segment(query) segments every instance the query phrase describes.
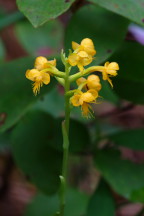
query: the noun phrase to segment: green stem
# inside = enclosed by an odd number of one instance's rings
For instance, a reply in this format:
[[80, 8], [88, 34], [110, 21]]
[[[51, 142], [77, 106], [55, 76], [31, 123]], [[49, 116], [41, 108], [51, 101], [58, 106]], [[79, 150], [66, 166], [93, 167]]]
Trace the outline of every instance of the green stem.
[[65, 78], [65, 73], [58, 70], [54, 67], [50, 67], [52, 68], [47, 68], [40, 71], [43, 72], [50, 72], [55, 76], [59, 77], [60, 78]]
[[67, 93], [70, 89], [69, 74], [69, 65], [66, 65], [65, 70], [66, 68], [65, 75], [66, 75], [65, 78], [65, 122], [64, 120], [62, 124], [63, 140], [63, 154], [62, 171], [62, 175], [60, 177], [61, 182], [60, 193], [60, 216], [64, 216], [65, 202], [66, 193], [67, 181], [67, 169], [68, 163], [69, 145], [69, 126], [70, 112], [69, 95], [68, 97]]
[[73, 82], [79, 78], [83, 76], [85, 76], [90, 73], [95, 72], [103, 72], [104, 66], [94, 66], [90, 67], [86, 69], [85, 69], [81, 72], [79, 72], [75, 74], [70, 76], [69, 78], [70, 82]]

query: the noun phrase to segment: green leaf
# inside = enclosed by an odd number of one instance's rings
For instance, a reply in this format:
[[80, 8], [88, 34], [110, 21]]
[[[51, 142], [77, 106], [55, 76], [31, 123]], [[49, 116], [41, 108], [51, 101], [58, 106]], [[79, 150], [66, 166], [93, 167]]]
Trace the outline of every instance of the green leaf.
[[[89, 0], [92, 2], [98, 4], [98, 5], [107, 9], [123, 16], [131, 20], [132, 21], [137, 23], [141, 25], [144, 25], [144, 0], [119, 0], [106, 0], [108, 1], [102, 0]], [[117, 29], [116, 30], [117, 32]]]
[[64, 94], [61, 94], [57, 86], [54, 88], [47, 94], [43, 97], [43, 100], [41, 100], [37, 101], [37, 102], [34, 106], [33, 108], [35, 109], [42, 110], [46, 112], [47, 112], [55, 117], [60, 117], [58, 116], [64, 115]]
[[1, 30], [11, 25], [24, 18], [23, 14], [21, 12], [17, 11], [14, 12], [9, 14], [8, 14], [4, 12], [5, 13], [0, 14], [0, 30]]
[[89, 202], [87, 213], [87, 216], [97, 216], [95, 215], [104, 216], [114, 216], [115, 214], [115, 205], [114, 200], [111, 193], [109, 188], [107, 184], [102, 180], [101, 181], [98, 187], [92, 196]]
[[26, 79], [25, 75], [25, 71], [30, 68], [32, 68], [34, 63], [34, 59], [32, 58], [23, 58], [11, 62], [9, 63], [4, 63], [0, 65], [0, 78], [1, 76], [0, 85], [0, 132], [2, 132], [14, 125], [30, 108], [39, 98], [47, 92], [54, 86], [54, 82], [53, 81], [47, 86], [43, 86], [45, 87], [41, 88], [41, 93], [37, 96], [35, 97], [32, 91], [32, 86], [30, 81]]
[[40, 52], [46, 52], [55, 53], [59, 51], [61, 47], [62, 39], [62, 28], [61, 23], [57, 20], [53, 20], [48, 22], [48, 23], [41, 27], [36, 29], [26, 20], [19, 22], [15, 25], [15, 31], [18, 38], [18, 39], [24, 47], [28, 53], [32, 54], [33, 55], [39, 55]]
[[127, 147], [132, 149], [135, 150], [144, 150], [144, 129], [133, 129], [129, 130], [121, 131], [119, 132], [109, 136], [109, 139], [113, 141], [116, 145], [121, 146]]
[[[73, 152], [79, 152], [81, 151], [86, 152], [90, 147], [91, 142], [88, 130], [86, 126], [82, 123], [76, 120], [72, 119], [70, 121], [70, 135], [69, 133], [70, 151]], [[55, 134], [51, 140], [49, 141], [49, 145], [50, 145], [59, 150], [62, 150], [62, 146], [63, 142], [61, 126], [62, 122], [63, 119], [61, 118], [57, 119], [56, 119], [54, 127], [55, 133]]]
[[[24, 216], [41, 216], [39, 215], [46, 216], [53, 216], [59, 209], [59, 203], [58, 198], [55, 194], [55, 196], [47, 196], [42, 194], [38, 194], [27, 207], [25, 212]], [[75, 216], [84, 215], [86, 211], [87, 201], [88, 203], [88, 197], [84, 194], [76, 190], [72, 189], [68, 189], [68, 192], [66, 197], [66, 201], [65, 216]]]
[[10, 132], [6, 132], [2, 134], [0, 132], [0, 152], [2, 151], [6, 151], [4, 150], [9, 149], [11, 142], [11, 138], [10, 140], [11, 133]]
[[119, 63], [120, 67], [120, 71], [118, 71], [118, 76], [114, 78], [113, 77], [114, 91], [122, 98], [131, 101], [138, 104], [144, 104], [144, 98], [142, 93], [144, 92], [144, 80], [143, 65], [144, 47], [141, 45], [135, 42], [125, 42], [121, 48], [117, 53], [113, 55], [110, 61], [115, 61]]
[[55, 136], [54, 131], [54, 120], [51, 116], [46, 113], [38, 111], [32, 112], [27, 114], [22, 120], [16, 127], [13, 132], [12, 137], [12, 150], [16, 161], [18, 165], [23, 171], [38, 188], [44, 192], [50, 194], [56, 192], [58, 188], [59, 184], [59, 176], [61, 172], [62, 155], [51, 147], [49, 145], [49, 141]]
[[126, 198], [133, 201], [140, 202], [144, 202], [144, 164], [134, 164], [134, 163], [127, 160], [123, 160], [120, 156], [118, 152], [113, 150], [106, 150], [102, 151], [98, 151], [95, 157], [95, 162], [96, 166], [99, 170], [103, 176], [115, 191]]
[[118, 106], [120, 104], [120, 100], [119, 98], [113, 90], [108, 82], [106, 81], [101, 80], [102, 88], [99, 93], [100, 96], [102, 96], [102, 100], [106, 100], [112, 103], [113, 103], [113, 104]]
[[4, 59], [5, 55], [5, 50], [4, 45], [0, 39], [0, 61], [2, 61]]
[[102, 8], [94, 6], [95, 5], [89, 5], [83, 7], [74, 14], [67, 27], [65, 37], [65, 46], [66, 50], [70, 49], [71, 47], [71, 42], [74, 41], [78, 43], [83, 39], [88, 37], [92, 39], [96, 48], [97, 52], [95, 60], [94, 59], [93, 64], [97, 64], [101, 63], [107, 59], [119, 46], [120, 43], [124, 40], [127, 30], [128, 25], [128, 21], [122, 17], [106, 10]]
[[58, 1], [60, 0], [53, 0], [49, 1], [45, 0], [41, 1], [42, 0], [24, 0], [26, 1], [21, 0], [17, 0], [17, 3], [20, 11], [27, 17], [34, 27], [37, 27], [43, 24], [48, 21], [57, 17], [69, 9], [69, 8], [74, 1], [75, 0], [71, 0], [67, 2], [64, 0]]

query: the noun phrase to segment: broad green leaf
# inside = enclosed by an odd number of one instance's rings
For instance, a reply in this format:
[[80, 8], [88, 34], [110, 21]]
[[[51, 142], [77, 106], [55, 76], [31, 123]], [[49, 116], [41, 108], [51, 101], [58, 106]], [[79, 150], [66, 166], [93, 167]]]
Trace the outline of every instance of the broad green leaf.
[[114, 79], [113, 77], [114, 90], [121, 98], [126, 99], [135, 103], [140, 104], [144, 104], [144, 98], [143, 94], [144, 90], [144, 79], [143, 66], [144, 50], [144, 46], [141, 45], [135, 42], [125, 42], [117, 53], [113, 55], [110, 61], [115, 61], [119, 63], [120, 67], [120, 71], [118, 71], [118, 75]]
[[12, 134], [10, 132], [6, 132], [1, 134], [0, 132], [0, 152], [2, 151], [6, 151], [4, 150], [9, 149], [11, 142], [10, 135]]
[[1, 62], [4, 58], [5, 54], [5, 49], [3, 44], [1, 40], [0, 41], [0, 60]]
[[[144, 0], [89, 0], [92, 2], [98, 4], [98, 5], [107, 9], [123, 16], [131, 20], [132, 21], [137, 23], [141, 25], [144, 25]], [[116, 30], [117, 32], [117, 29]]]
[[26, 20], [19, 22], [15, 25], [15, 31], [18, 38], [18, 39], [27, 51], [29, 53], [33, 55], [39, 55], [39, 53], [46, 53], [46, 55], [49, 53], [55, 53], [59, 51], [61, 47], [62, 39], [62, 28], [61, 23], [57, 20], [53, 20], [49, 22], [43, 26], [39, 28], [35, 28]]
[[0, 11], [0, 30], [2, 30], [7, 27], [15, 23], [24, 18], [24, 16], [21, 12], [17, 11], [14, 12], [9, 14], [7, 13], [3, 10], [1, 12], [1, 8]]
[[112, 135], [109, 136], [109, 139], [113, 141], [116, 145], [121, 146], [127, 147], [135, 150], [144, 150], [144, 129], [131, 129], [129, 130], [121, 131]]
[[25, 71], [30, 68], [33, 68], [34, 60], [33, 58], [23, 58], [11, 62], [9, 63], [2, 63], [0, 66], [0, 78], [1, 76], [0, 83], [0, 132], [4, 131], [14, 125], [28, 110], [37, 100], [47, 92], [54, 86], [54, 82], [53, 81], [47, 86], [43, 86], [39, 95], [35, 97], [32, 91], [32, 88], [31, 81], [27, 80], [25, 76]]
[[[38, 216], [42, 215], [43, 216], [54, 216], [55, 214], [59, 209], [59, 203], [58, 198], [55, 194], [55, 196], [47, 196], [42, 194], [38, 194], [26, 208], [24, 216]], [[72, 189], [68, 189], [67, 195], [66, 197], [66, 201], [65, 216], [77, 216], [84, 215], [86, 211], [87, 201], [88, 203], [88, 197], [84, 194], [76, 190]]]
[[12, 137], [12, 150], [17, 164], [22, 170], [38, 188], [44, 192], [49, 194], [54, 193], [58, 189], [59, 183], [59, 176], [61, 172], [62, 155], [51, 147], [49, 145], [50, 140], [55, 136], [54, 131], [54, 120], [51, 116], [44, 112], [33, 111], [33, 112], [27, 114], [16, 127], [13, 132]]
[[119, 98], [113, 90], [108, 82], [106, 81], [101, 80], [102, 88], [99, 93], [100, 96], [102, 96], [102, 100], [106, 100], [118, 106], [120, 102], [120, 99]]
[[64, 117], [64, 94], [61, 94], [58, 88], [58, 86], [54, 86], [56, 87], [52, 89], [49, 93], [44, 96], [42, 100], [40, 100], [35, 104], [33, 108], [35, 109], [42, 110], [51, 114], [52, 116], [57, 117], [58, 117], [63, 115]]
[[74, 41], [78, 43], [80, 43], [82, 39], [87, 38], [87, 37], [92, 39], [96, 48], [97, 52], [95, 60], [94, 59], [93, 64], [97, 64], [101, 63], [107, 59], [119, 46], [122, 41], [124, 40], [127, 30], [128, 25], [128, 21], [122, 17], [106, 10], [97, 6], [93, 5], [87, 5], [78, 10], [72, 17], [67, 27], [65, 35], [65, 46], [66, 50], [70, 49], [71, 47], [71, 42]]
[[[90, 149], [91, 142], [88, 130], [86, 126], [82, 123], [76, 120], [72, 119], [70, 121], [70, 131], [69, 135], [70, 149], [71, 152], [79, 152], [81, 151], [85, 152], [89, 149]], [[63, 119], [61, 118], [57, 118], [54, 125], [54, 135], [49, 142], [49, 146], [50, 145], [59, 150], [62, 150], [62, 145], [63, 141], [62, 134], [61, 126], [62, 122]]]
[[48, 21], [57, 17], [69, 9], [69, 8], [74, 1], [75, 0], [69, 0], [68, 2], [64, 0], [49, 0], [51, 1], [43, 0], [44, 1], [38, 0], [24, 0], [26, 1], [21, 0], [17, 0], [17, 3], [20, 11], [27, 17], [34, 27], [37, 27], [43, 24]]
[[97, 168], [98, 168], [102, 175], [116, 192], [128, 199], [133, 201], [140, 202], [144, 202], [144, 164], [136, 164], [127, 160], [122, 159], [117, 151], [111, 150], [104, 150], [102, 151], [98, 151], [96, 155], [95, 156], [95, 163]]
[[[122, 129], [122, 127], [117, 125], [114, 125], [106, 120], [107, 121], [101, 121], [99, 127], [101, 128], [99, 128], [101, 131], [101, 137], [102, 139], [112, 135], [121, 131]], [[108, 114], [107, 117], [109, 117]]]
[[107, 184], [102, 180], [101, 181], [98, 187], [92, 196], [90, 200], [88, 205], [87, 216], [97, 216], [95, 215], [104, 216], [114, 216], [115, 214], [115, 205], [114, 200], [112, 196], [111, 192]]

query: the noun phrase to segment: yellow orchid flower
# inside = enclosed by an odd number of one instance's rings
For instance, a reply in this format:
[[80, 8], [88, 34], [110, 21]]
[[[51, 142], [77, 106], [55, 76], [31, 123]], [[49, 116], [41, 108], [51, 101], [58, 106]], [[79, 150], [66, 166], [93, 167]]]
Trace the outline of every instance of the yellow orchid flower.
[[48, 66], [49, 64], [53, 66], [56, 66], [56, 59], [48, 61], [47, 58], [43, 57], [44, 56], [40, 56], [36, 58], [34, 66], [36, 69], [41, 70], [48, 68]]
[[98, 96], [98, 92], [96, 90], [92, 89], [88, 90], [88, 91], [83, 93], [82, 91], [78, 90], [77, 91], [71, 98], [70, 100], [73, 106], [77, 106], [75, 107], [81, 106], [83, 116], [86, 117], [91, 117], [92, 115], [91, 110], [92, 112], [92, 107], [88, 104], [91, 103], [96, 103], [96, 99]]
[[95, 51], [94, 45], [92, 40], [88, 38], [86, 38], [82, 40], [80, 46], [78, 43], [74, 42], [72, 42], [72, 47], [74, 51], [74, 53], [70, 54], [68, 58], [68, 61], [71, 66], [75, 66], [77, 65], [80, 71], [83, 71], [84, 67], [82, 67], [88, 65], [92, 62], [93, 58], [93, 57], [96, 53], [96, 49]]
[[82, 40], [80, 44], [76, 43], [77, 42], [72, 42], [72, 47], [74, 51], [75, 52], [84, 51], [88, 54], [92, 56], [94, 56], [96, 53], [96, 51], [92, 40], [88, 38], [86, 38]]
[[85, 79], [84, 77], [82, 77], [78, 79], [77, 80], [76, 82], [79, 87], [82, 86], [82, 88], [85, 87], [87, 87], [87, 89], [93, 89], [97, 91], [99, 91], [101, 88], [100, 78], [96, 75], [93, 74], [87, 77], [89, 78]]
[[109, 75], [112, 76], [116, 76], [117, 74], [117, 70], [119, 70], [119, 66], [118, 63], [114, 62], [108, 63], [110, 62], [106, 62], [104, 66], [104, 69], [100, 72], [102, 72], [103, 80], [108, 80], [108, 81], [113, 88], [113, 85], [111, 79], [110, 80]]
[[49, 70], [45, 71], [43, 70], [49, 68], [52, 66], [56, 66], [56, 61], [55, 59], [50, 61], [48, 61], [45, 57], [39, 56], [41, 57], [37, 57], [35, 61], [35, 68], [30, 70], [27, 70], [26, 73], [26, 78], [34, 82], [33, 85], [33, 91], [36, 96], [39, 92], [40, 90], [40, 86], [41, 88], [43, 84], [48, 85], [50, 82], [50, 73], [47, 71]]
[[94, 89], [98, 91], [102, 89], [101, 88], [100, 78], [96, 75], [93, 74], [89, 76], [88, 75], [87, 82], [88, 89]]

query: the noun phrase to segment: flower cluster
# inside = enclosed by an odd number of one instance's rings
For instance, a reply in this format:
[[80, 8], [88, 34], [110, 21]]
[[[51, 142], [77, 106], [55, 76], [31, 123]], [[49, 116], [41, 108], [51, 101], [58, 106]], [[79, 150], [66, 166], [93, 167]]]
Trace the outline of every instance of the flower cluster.
[[[110, 62], [112, 63], [107, 62], [102, 66], [93, 66], [86, 68], [84, 67], [91, 63], [94, 59], [96, 52], [92, 39], [86, 38], [81, 41], [81, 43], [79, 44], [75, 42], [72, 42], [73, 53], [72, 50], [67, 58], [63, 52], [62, 52], [61, 56], [63, 64], [65, 65], [65, 72], [59, 71], [56, 67], [56, 59], [49, 61], [44, 57], [41, 56], [36, 58], [35, 65], [33, 69], [26, 71], [26, 78], [34, 82], [33, 85], [33, 91], [35, 95], [39, 92], [43, 84], [48, 85], [50, 82], [50, 75], [52, 75], [56, 78], [58, 82], [64, 86], [66, 95], [70, 95], [69, 98], [69, 103], [76, 107], [81, 107], [83, 116], [88, 117], [92, 117], [92, 108], [90, 104], [96, 103], [99, 96], [99, 92], [102, 87], [99, 76], [91, 73], [96, 72], [100, 72], [102, 75], [102, 79], [107, 80], [110, 84], [112, 88], [113, 86], [112, 82], [110, 77], [117, 75], [117, 70], [119, 70], [119, 65], [115, 62]], [[70, 86], [70, 84], [75, 81], [76, 81], [78, 88], [74, 90], [70, 90], [65, 86]], [[71, 67], [77, 66], [79, 70], [78, 72], [72, 75], [70, 73]], [[87, 76], [87, 78], [83, 77]], [[70, 92], [70, 94], [67, 93]]]

